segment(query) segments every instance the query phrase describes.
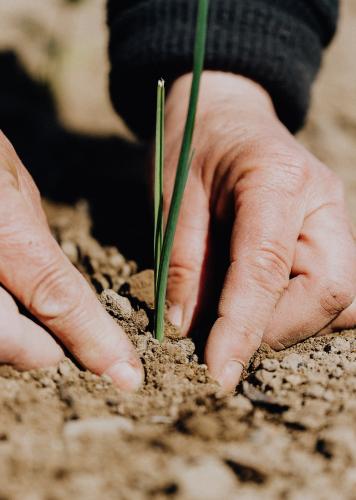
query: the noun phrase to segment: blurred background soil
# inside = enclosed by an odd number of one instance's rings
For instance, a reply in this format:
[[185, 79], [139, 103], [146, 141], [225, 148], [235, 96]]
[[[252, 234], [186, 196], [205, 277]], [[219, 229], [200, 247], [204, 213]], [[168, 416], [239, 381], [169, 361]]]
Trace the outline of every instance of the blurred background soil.
[[[141, 278], [130, 278], [136, 272], [135, 259], [143, 269], [150, 263], [150, 218], [146, 193], [145, 153], [111, 108], [108, 92], [107, 37], [104, 0], [0, 0], [0, 127], [8, 135], [45, 196], [53, 201], [46, 204], [51, 226], [64, 251], [95, 288], [104, 304], [128, 332], [146, 363], [147, 384], [142, 392], [131, 399], [117, 392], [107, 380], [80, 370], [67, 360], [59, 368], [20, 374], [8, 367], [0, 367], [0, 500], [58, 500], [71, 498], [106, 499], [180, 498], [185, 499], [256, 498], [307, 499], [355, 498], [356, 484], [356, 345], [354, 332], [307, 341], [279, 355], [263, 347], [256, 357], [237, 396], [229, 400], [222, 398], [193, 354], [190, 342], [171, 339], [161, 348], [150, 337], [150, 308], [133, 290]], [[325, 57], [324, 65], [313, 91], [313, 102], [306, 127], [299, 135], [300, 140], [344, 179], [352, 217], [356, 223], [356, 85], [354, 55], [356, 44], [356, 0], [344, 0], [338, 36]], [[131, 304], [104, 293], [107, 288], [128, 296]], [[85, 203], [81, 199], [89, 200], [90, 217]], [[99, 243], [90, 237], [90, 227]], [[114, 245], [131, 261], [127, 261]]]

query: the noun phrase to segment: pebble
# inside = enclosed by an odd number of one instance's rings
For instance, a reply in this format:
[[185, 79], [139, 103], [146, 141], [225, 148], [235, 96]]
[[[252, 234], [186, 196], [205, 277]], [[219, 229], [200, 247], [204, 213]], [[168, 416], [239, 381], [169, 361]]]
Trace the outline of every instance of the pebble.
[[334, 367], [334, 365], [330, 371], [330, 375], [335, 378], [341, 378], [343, 376], [344, 372], [344, 370], [340, 367]]
[[122, 267], [121, 271], [121, 275], [125, 278], [128, 278], [132, 273], [131, 266], [127, 263], [125, 263]]
[[100, 377], [103, 382], [107, 384], [112, 384], [112, 378], [108, 375], [106, 374], [102, 374], [104, 375], [100, 375], [102, 376]]
[[148, 317], [146, 313], [143, 309], [139, 309], [139, 310], [135, 312], [135, 315], [134, 320], [138, 328], [144, 331], [148, 327], [149, 323], [149, 321]]
[[160, 415], [156, 415], [151, 417], [150, 418], [150, 422], [154, 424], [172, 424], [173, 422], [172, 418], [168, 416]]
[[273, 380], [274, 380], [275, 376], [274, 374], [266, 370], [262, 369], [259, 369], [255, 374], [256, 378], [263, 384], [266, 385], [270, 385]]
[[220, 460], [214, 457], [203, 457], [194, 463], [187, 463], [181, 460], [172, 461], [173, 474], [177, 477], [180, 488], [180, 497], [192, 500], [213, 500], [227, 498], [234, 498], [236, 491], [236, 479], [234, 473]]
[[114, 308], [116, 313], [121, 317], [126, 320], [130, 319], [133, 313], [133, 310], [131, 305], [129, 299], [118, 294], [112, 290], [106, 288], [101, 294], [100, 298], [102, 303], [104, 303], [106, 306]]
[[323, 398], [326, 401], [332, 402], [333, 401], [336, 399], [335, 393], [332, 390], [328, 389], [324, 391]]
[[24, 372], [22, 375], [23, 380], [27, 382], [31, 380], [32, 378], [30, 373], [28, 372]]
[[195, 346], [193, 342], [189, 339], [188, 338], [184, 339], [181, 339], [179, 343], [180, 348], [184, 351], [187, 356], [191, 356], [193, 355], [195, 350]]
[[83, 420], [70, 421], [64, 425], [63, 433], [66, 438], [74, 439], [88, 436], [91, 437], [99, 437], [114, 434], [120, 431], [129, 432], [133, 430], [133, 424], [131, 420], [118, 416], [115, 417], [90, 418]]
[[71, 367], [67, 361], [65, 360], [61, 362], [58, 368], [58, 371], [61, 375], [65, 377], [70, 375], [71, 371]]
[[293, 354], [288, 355], [282, 360], [281, 365], [282, 368], [291, 370], [292, 371], [297, 371], [300, 365], [301, 366], [304, 362], [304, 360], [302, 356], [298, 354], [294, 353], [291, 353]]
[[280, 365], [278, 360], [276, 359], [267, 358], [263, 360], [262, 360], [261, 364], [262, 368], [266, 370], [271, 372], [276, 371], [279, 367]]
[[244, 396], [240, 394], [237, 396], [232, 398], [229, 403], [229, 406], [238, 410], [244, 415], [245, 415], [253, 411], [253, 405], [249, 399]]
[[91, 278], [91, 281], [93, 285], [98, 293], [102, 292], [104, 290], [109, 288], [109, 281], [100, 273], [96, 272]]
[[296, 374], [290, 374], [285, 377], [285, 381], [291, 384], [292, 387], [295, 387], [302, 384], [304, 380], [303, 379], [300, 375]]
[[327, 356], [328, 355], [324, 352], [318, 351], [310, 354], [310, 357], [313, 359], [318, 361], [321, 360], [325, 359]]
[[42, 387], [49, 388], [55, 388], [56, 386], [55, 382], [50, 378], [48, 377], [43, 377], [40, 382]]
[[346, 339], [342, 338], [336, 338], [331, 342], [327, 344], [326, 345], [324, 349], [326, 352], [339, 353], [350, 352], [351, 348], [350, 342]]
[[143, 354], [147, 349], [148, 344], [148, 340], [146, 337], [140, 336], [137, 341], [137, 343], [136, 348], [139, 353], [139, 354]]
[[115, 253], [117, 254], [110, 255], [110, 256], [108, 259], [109, 263], [113, 268], [117, 270], [121, 269], [125, 262], [125, 260], [123, 256], [119, 253]]
[[78, 259], [78, 250], [76, 244], [71, 241], [62, 241], [61, 246], [62, 250], [71, 262], [72, 263], [77, 263]]
[[136, 274], [138, 269], [137, 263], [134, 261], [130, 260], [129, 262], [128, 260], [128, 265], [129, 265], [131, 270], [131, 274]]
[[314, 398], [319, 399], [323, 398], [325, 391], [324, 387], [323, 387], [319, 384], [313, 384], [306, 388], [306, 389], [304, 393], [307, 396], [313, 397]]
[[325, 449], [333, 456], [337, 456], [344, 459], [346, 463], [347, 460], [352, 461], [356, 459], [356, 449], [354, 445], [356, 441], [356, 431], [351, 426], [345, 425], [339, 425], [341, 426], [332, 427], [323, 431], [320, 435], [319, 439], [323, 442]]

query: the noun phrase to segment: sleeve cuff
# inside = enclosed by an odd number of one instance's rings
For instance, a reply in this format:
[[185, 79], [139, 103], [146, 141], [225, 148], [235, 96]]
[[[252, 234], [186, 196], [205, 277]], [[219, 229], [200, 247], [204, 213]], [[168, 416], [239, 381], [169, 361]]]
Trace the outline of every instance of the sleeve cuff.
[[[259, 83], [270, 93], [279, 117], [293, 133], [303, 125], [308, 107], [311, 85], [320, 66], [323, 43], [320, 26], [316, 26], [316, 18], [307, 2], [296, 0], [277, 0], [270, 2], [263, 0], [216, 0], [211, 3], [205, 65], [205, 69], [231, 72], [248, 77]], [[111, 72], [110, 77], [110, 90], [113, 103], [116, 109], [136, 134], [146, 139], [152, 135], [154, 128], [156, 81], [163, 76], [169, 86], [178, 77], [190, 71], [192, 66], [197, 3], [190, 0], [152, 0], [139, 3], [116, 16], [109, 16]]]

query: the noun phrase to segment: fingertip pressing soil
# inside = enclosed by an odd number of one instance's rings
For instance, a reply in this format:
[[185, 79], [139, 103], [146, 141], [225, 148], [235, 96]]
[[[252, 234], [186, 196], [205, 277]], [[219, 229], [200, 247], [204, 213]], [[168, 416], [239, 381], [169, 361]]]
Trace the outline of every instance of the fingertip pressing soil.
[[134, 264], [126, 261], [116, 249], [101, 247], [90, 235], [90, 221], [83, 203], [75, 208], [47, 206], [53, 231], [66, 254], [81, 271], [97, 292], [100, 301], [125, 330], [136, 347], [144, 364], [146, 380], [140, 392], [131, 396], [118, 391], [107, 376], [100, 377], [83, 370], [67, 358], [59, 367], [20, 373], [8, 366], [0, 366], [0, 497], [6, 499], [33, 499], [58, 500], [72, 498], [99, 499], [238, 499], [270, 498], [291, 499], [356, 498], [356, 337], [354, 332], [311, 339], [278, 354], [263, 345], [254, 358], [234, 396], [222, 395], [218, 385], [210, 378], [206, 366], [199, 364], [191, 339], [180, 339], [173, 327], [168, 325], [166, 339], [162, 345], [152, 337], [152, 271], [137, 273]]

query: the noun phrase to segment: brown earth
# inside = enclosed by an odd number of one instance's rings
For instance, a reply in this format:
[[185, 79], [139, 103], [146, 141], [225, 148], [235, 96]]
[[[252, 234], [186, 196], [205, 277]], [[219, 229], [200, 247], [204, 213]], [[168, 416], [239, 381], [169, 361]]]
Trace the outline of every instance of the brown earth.
[[[68, 359], [57, 368], [20, 373], [7, 366], [0, 367], [0, 500], [123, 499], [177, 499], [198, 500], [274, 498], [279, 499], [356, 499], [356, 336], [354, 331], [306, 341], [278, 354], [264, 346], [258, 351], [234, 397], [224, 397], [210, 378], [204, 365], [199, 364], [191, 340], [178, 340], [173, 328], [168, 326], [169, 336], [162, 346], [151, 337], [152, 305], [151, 272], [136, 273], [135, 263], [126, 260], [114, 247], [103, 247], [90, 236], [90, 219], [85, 202], [72, 207], [47, 204], [47, 211], [52, 229], [67, 256], [84, 274], [97, 292], [102, 303], [124, 328], [138, 349], [145, 367], [146, 384], [138, 394], [129, 396], [116, 390], [107, 377], [99, 377], [80, 369]], [[323, 73], [315, 89], [314, 103], [308, 125], [300, 137], [319, 157], [335, 168], [345, 180], [353, 217], [356, 221], [356, 171], [353, 165], [356, 149], [354, 135], [356, 130], [355, 73], [352, 50], [356, 29], [356, 0], [345, 2], [343, 22], [338, 38], [328, 55]], [[85, 99], [73, 110], [65, 75], [74, 64], [64, 58], [59, 72], [62, 120], [79, 130], [87, 131], [85, 124], [94, 109], [100, 117], [97, 132], [113, 132], [118, 125], [105, 102], [102, 81], [96, 83], [98, 99], [90, 103], [90, 113], [85, 105]], [[88, 23], [93, 23], [103, 41], [102, 27], [94, 19], [103, 3], [86, 0], [82, 6], [73, 6]], [[10, 6], [25, 10], [26, 1], [3, 0], [0, 9], [11, 11]], [[59, 8], [60, 2], [50, 2], [42, 17], [56, 9], [69, 19], [68, 6]], [[67, 25], [67, 38], [77, 30]], [[79, 54], [82, 41], [75, 43], [75, 53]], [[33, 0], [34, 10], [42, 3]], [[104, 42], [96, 57], [102, 54]]]

